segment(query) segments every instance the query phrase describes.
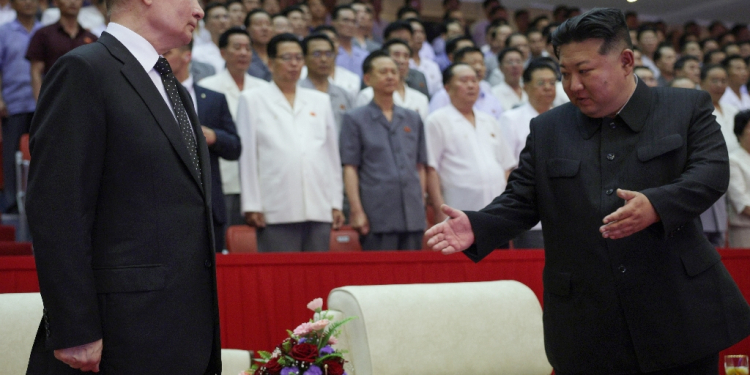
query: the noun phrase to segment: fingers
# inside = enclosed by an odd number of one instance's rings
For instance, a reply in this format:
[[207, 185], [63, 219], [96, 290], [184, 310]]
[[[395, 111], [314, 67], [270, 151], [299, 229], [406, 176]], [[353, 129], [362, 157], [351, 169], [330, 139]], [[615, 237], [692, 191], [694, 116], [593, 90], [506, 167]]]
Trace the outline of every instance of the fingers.
[[435, 246], [439, 243], [444, 240], [444, 234], [439, 232], [435, 233], [437, 234], [431, 235], [426, 235], [428, 238], [427, 245], [431, 248], [432, 248], [437, 251], [441, 249], [442, 248], [435, 248]]
[[362, 227], [361, 226], [360, 232], [362, 235], [366, 235], [368, 234], [370, 230], [369, 223], [367, 222], [366, 221]]
[[637, 196], [637, 192], [621, 189], [617, 188], [617, 196], [624, 200], [628, 201], [636, 197]]
[[266, 226], [264, 215], [263, 213], [257, 213], [256, 215], [256, 219], [255, 219], [257, 226], [262, 228]]
[[454, 209], [446, 204], [442, 204], [444, 205], [441, 205], [441, 211], [449, 217], [452, 218], [456, 218], [460, 216], [461, 212], [462, 211]]
[[[425, 237], [430, 238], [436, 235], [437, 234], [442, 232], [442, 223], [440, 223], [435, 225], [428, 229], [425, 233]], [[429, 242], [428, 240], [428, 244], [429, 246]]]

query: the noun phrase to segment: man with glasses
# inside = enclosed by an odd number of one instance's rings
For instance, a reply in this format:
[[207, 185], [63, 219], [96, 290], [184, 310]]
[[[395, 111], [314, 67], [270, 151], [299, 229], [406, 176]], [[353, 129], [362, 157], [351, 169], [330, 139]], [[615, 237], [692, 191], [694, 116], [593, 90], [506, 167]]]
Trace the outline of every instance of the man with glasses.
[[499, 68], [503, 75], [503, 81], [492, 88], [492, 92], [498, 99], [502, 105], [504, 110], [509, 110], [518, 105], [528, 101], [528, 95], [523, 89], [523, 85], [521, 79], [524, 69], [523, 70], [524, 59], [522, 51], [513, 47], [509, 47], [500, 51], [498, 58]]
[[305, 56], [305, 63], [308, 73], [306, 78], [300, 80], [298, 84], [300, 87], [318, 90], [329, 95], [332, 109], [337, 129], [340, 132], [343, 113], [353, 108], [353, 99], [347, 91], [328, 80], [335, 66], [335, 56], [333, 43], [325, 34], [312, 34], [302, 41], [303, 52]]
[[220, 36], [230, 27], [228, 10], [225, 4], [217, 2], [207, 4], [204, 10], [205, 16], [205, 27], [209, 32], [211, 36], [211, 43], [206, 43], [198, 44], [193, 47], [192, 56], [193, 60], [200, 62], [209, 64], [213, 66], [216, 72], [221, 72], [225, 66], [225, 60], [223, 59], [218, 45]]
[[268, 43], [268, 56], [273, 79], [268, 86], [241, 94], [237, 114], [237, 127], [242, 143], [243, 152], [240, 158], [241, 206], [247, 224], [257, 228], [258, 248], [260, 252], [328, 251], [330, 231], [343, 224], [344, 217], [341, 211], [343, 198], [342, 173], [338, 147], [338, 136], [328, 94], [297, 86], [304, 59], [302, 45], [295, 35], [286, 33], [273, 37]]

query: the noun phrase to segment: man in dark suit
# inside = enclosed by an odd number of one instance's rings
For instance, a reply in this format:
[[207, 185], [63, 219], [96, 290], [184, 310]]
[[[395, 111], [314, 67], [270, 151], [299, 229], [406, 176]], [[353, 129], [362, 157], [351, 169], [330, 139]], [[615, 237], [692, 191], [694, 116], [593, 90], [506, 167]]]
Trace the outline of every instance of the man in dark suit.
[[211, 168], [208, 149], [188, 92], [177, 82], [162, 54], [189, 42], [203, 12], [196, 0], [164, 0], [152, 2], [133, 0], [107, 0], [112, 19], [99, 41], [74, 50], [59, 59], [45, 78], [38, 107], [31, 126], [31, 165], [27, 200], [29, 225], [34, 239], [36, 267], [45, 310], [31, 355], [27, 374], [61, 374], [100, 370], [108, 374], [217, 374], [221, 372], [219, 326], [211, 210]]
[[224, 94], [199, 86], [193, 72], [193, 65], [197, 62], [192, 60], [192, 43], [185, 46], [173, 49], [164, 54], [172, 69], [174, 76], [187, 90], [193, 101], [209, 151], [211, 165], [212, 187], [212, 205], [215, 247], [216, 252], [221, 252], [225, 247], [225, 234], [227, 221], [226, 206], [223, 193], [221, 171], [219, 165], [219, 157], [229, 160], [238, 160], [241, 153], [241, 143]]
[[698, 216], [723, 194], [728, 184], [728, 157], [721, 130], [711, 114], [713, 110], [709, 96], [696, 90], [650, 89], [633, 76], [633, 49], [622, 12], [615, 9], [595, 9], [564, 22], [552, 37], [560, 61], [564, 88], [571, 101], [531, 120], [531, 130], [517, 168], [511, 175], [505, 192], [479, 212], [462, 212], [443, 205], [442, 209], [451, 219], [428, 230], [428, 245], [447, 254], [461, 251], [477, 262], [499, 245], [542, 220], [545, 242], [544, 299], [544, 323], [546, 355], [558, 374], [717, 374], [719, 351], [750, 335], [750, 308], [720, 260], [720, 256], [703, 235]]

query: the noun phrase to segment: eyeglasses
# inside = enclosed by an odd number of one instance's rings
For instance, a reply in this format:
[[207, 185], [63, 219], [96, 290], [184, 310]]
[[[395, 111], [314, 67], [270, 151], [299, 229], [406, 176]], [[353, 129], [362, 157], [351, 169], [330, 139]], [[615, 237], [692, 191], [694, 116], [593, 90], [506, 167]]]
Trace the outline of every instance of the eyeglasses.
[[313, 58], [318, 59], [324, 57], [331, 59], [334, 55], [333, 51], [315, 51], [310, 54]]
[[556, 80], [537, 80], [532, 83], [537, 87], [543, 87], [546, 85], [548, 85], [554, 87], [556, 84]]
[[506, 60], [501, 63], [504, 65], [512, 66], [515, 65], [523, 65], [523, 61], [521, 60]]
[[285, 63], [296, 62], [301, 62], [304, 60], [303, 55], [299, 54], [286, 54], [278, 56], [276, 58], [281, 60]]

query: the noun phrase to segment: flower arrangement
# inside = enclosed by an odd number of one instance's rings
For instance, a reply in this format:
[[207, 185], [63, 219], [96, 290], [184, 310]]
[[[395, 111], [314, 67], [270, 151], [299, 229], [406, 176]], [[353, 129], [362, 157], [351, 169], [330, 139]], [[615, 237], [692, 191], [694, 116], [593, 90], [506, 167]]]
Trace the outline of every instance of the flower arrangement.
[[259, 351], [260, 359], [256, 359], [251, 368], [239, 375], [347, 375], [343, 367], [345, 362], [342, 352], [334, 350], [331, 345], [335, 345], [337, 341], [336, 336], [339, 332], [339, 328], [353, 318], [348, 318], [340, 322], [332, 323], [333, 316], [326, 311], [322, 310], [323, 302], [321, 298], [316, 298], [306, 306], [315, 313], [309, 322], [302, 323], [292, 331], [287, 331], [289, 336], [271, 352]]

